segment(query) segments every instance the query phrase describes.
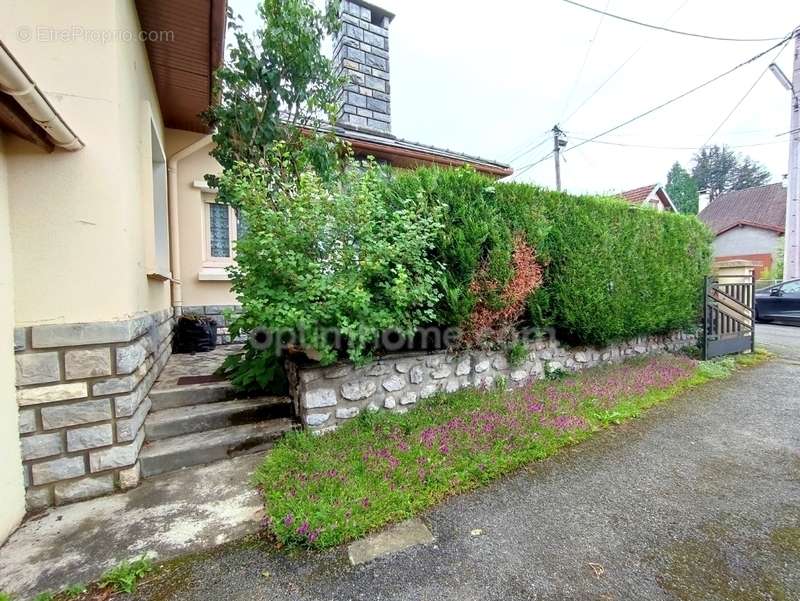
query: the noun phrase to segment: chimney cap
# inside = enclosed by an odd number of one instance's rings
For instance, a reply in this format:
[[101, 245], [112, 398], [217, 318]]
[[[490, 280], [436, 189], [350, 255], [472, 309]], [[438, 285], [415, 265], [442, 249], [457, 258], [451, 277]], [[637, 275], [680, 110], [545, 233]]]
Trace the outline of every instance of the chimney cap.
[[380, 18], [385, 17], [391, 22], [394, 18], [395, 14], [387, 10], [369, 2], [362, 0], [346, 0], [351, 3], [368, 9], [372, 12], [373, 16], [376, 16]]

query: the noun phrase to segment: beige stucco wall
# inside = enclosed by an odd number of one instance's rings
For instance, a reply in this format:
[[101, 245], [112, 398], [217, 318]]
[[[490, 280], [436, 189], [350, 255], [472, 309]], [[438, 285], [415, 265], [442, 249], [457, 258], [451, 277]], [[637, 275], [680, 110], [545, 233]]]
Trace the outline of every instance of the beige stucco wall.
[[13, 275], [9, 213], [8, 181], [4, 148], [4, 135], [0, 131], [0, 342], [0, 414], [0, 484], [3, 500], [0, 516], [0, 545], [19, 523], [25, 511], [25, 503], [18, 429], [18, 416], [14, 386], [15, 380], [13, 349], [14, 308], [13, 301]]
[[[87, 145], [77, 153], [57, 150], [50, 155], [16, 137], [7, 139], [8, 182], [14, 257], [16, 319], [18, 325], [84, 322], [120, 319], [170, 306], [168, 284], [147, 279], [153, 265], [153, 242], [150, 115], [163, 141], [163, 126], [144, 44], [138, 40], [115, 39], [104, 41], [73, 29], [80, 26], [82, 32], [138, 32], [139, 26], [133, 0], [85, 0], [67, 3], [60, 0], [9, 3], [0, 22], [0, 37], [66, 121]], [[63, 39], [52, 39], [56, 32], [72, 32]]]
[[[208, 154], [211, 149], [211, 144], [180, 160], [177, 165], [181, 267], [181, 277], [184, 306], [232, 305], [237, 304], [228, 281], [209, 281], [200, 279], [201, 272], [207, 271], [209, 266], [206, 255], [204, 194], [209, 199], [208, 193], [193, 185], [195, 181], [202, 181], [207, 173], [219, 173], [221, 169], [218, 163]], [[167, 129], [166, 135], [168, 155], [171, 156], [198, 140], [201, 136], [175, 130]]]

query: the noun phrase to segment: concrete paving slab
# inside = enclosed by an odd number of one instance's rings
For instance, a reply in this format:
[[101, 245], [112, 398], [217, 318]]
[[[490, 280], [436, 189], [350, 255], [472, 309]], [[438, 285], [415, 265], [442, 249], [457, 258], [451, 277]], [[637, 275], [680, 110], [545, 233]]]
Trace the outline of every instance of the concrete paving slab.
[[258, 530], [264, 512], [258, 492], [250, 484], [250, 475], [262, 461], [262, 455], [250, 455], [195, 468], [187, 469], [147, 480], [139, 487], [128, 492], [52, 509], [27, 521], [14, 533], [0, 550], [0, 590], [25, 598], [46, 590], [57, 590], [69, 584], [94, 580], [111, 566], [123, 560], [144, 554], [163, 559], [207, 549], [241, 538]]
[[411, 519], [396, 525], [383, 532], [375, 534], [348, 545], [348, 556], [352, 565], [360, 564], [413, 547], [432, 543], [435, 539], [427, 527], [420, 519]]

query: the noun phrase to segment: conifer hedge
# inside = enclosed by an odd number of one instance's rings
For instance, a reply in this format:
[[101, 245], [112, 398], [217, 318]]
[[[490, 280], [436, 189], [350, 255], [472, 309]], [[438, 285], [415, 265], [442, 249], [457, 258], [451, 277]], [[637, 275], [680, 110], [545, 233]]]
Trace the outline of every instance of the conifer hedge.
[[544, 190], [527, 184], [497, 182], [466, 169], [451, 170], [423, 169], [398, 173], [388, 183], [394, 194], [407, 197], [421, 194], [443, 204], [445, 225], [433, 248], [434, 259], [445, 265], [446, 277], [438, 314], [445, 325], [462, 325], [477, 301], [469, 286], [482, 264], [501, 288], [513, 275], [510, 259], [515, 236], [523, 235], [544, 267], [544, 283], [528, 299], [528, 320], [534, 326], [555, 327], [561, 335], [576, 343], [595, 344], [690, 327], [698, 322], [704, 277], [709, 272], [711, 256], [711, 233], [696, 217], [662, 212], [633, 206], [612, 197], [576, 196]]

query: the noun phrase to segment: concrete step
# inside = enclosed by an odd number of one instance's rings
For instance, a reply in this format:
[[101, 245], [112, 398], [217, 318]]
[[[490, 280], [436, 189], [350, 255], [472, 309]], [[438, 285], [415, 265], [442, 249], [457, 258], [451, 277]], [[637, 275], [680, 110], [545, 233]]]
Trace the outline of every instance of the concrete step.
[[233, 399], [237, 396], [237, 392], [230, 382], [225, 381], [214, 383], [189, 385], [169, 387], [154, 386], [149, 393], [153, 404], [152, 411], [159, 411], [174, 408], [211, 403]]
[[260, 397], [248, 399], [240, 399], [165, 409], [151, 412], [145, 420], [146, 441], [149, 442], [192, 433], [208, 431], [232, 426], [248, 424], [274, 418], [290, 417], [292, 412], [291, 400], [285, 397]]
[[245, 425], [235, 426], [183, 435], [151, 442], [144, 445], [140, 457], [142, 474], [146, 477], [180, 469], [186, 467], [210, 463], [219, 460], [246, 454], [264, 451], [270, 448], [274, 442], [286, 433], [297, 427], [297, 422], [288, 418], [279, 418]]

